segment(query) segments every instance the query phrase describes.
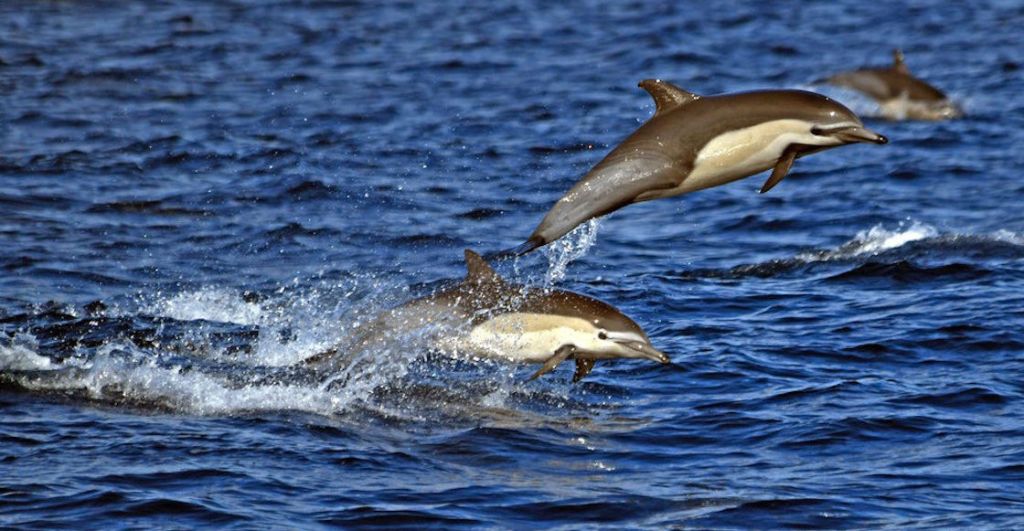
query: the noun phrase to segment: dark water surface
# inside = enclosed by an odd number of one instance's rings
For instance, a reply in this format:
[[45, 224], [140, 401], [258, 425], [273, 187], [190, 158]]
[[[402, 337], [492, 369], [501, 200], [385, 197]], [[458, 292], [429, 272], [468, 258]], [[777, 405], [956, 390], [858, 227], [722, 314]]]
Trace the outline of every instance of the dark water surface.
[[[619, 2], [286, 2], [15, 2], [0, 3], [0, 523], [28, 527], [354, 526], [643, 527], [875, 528], [889, 526], [1012, 528], [1024, 526], [1024, 86], [1024, 7], [1018, 2], [714, 2], [671, 5]], [[502, 268], [523, 283], [552, 283], [607, 300], [642, 324], [673, 365], [623, 361], [599, 364], [589, 379], [573, 386], [570, 366], [530, 383], [528, 367], [457, 362], [429, 354], [414, 341], [385, 350], [329, 389], [307, 383], [285, 367], [342, 340], [354, 321], [423, 293], [434, 281], [463, 275], [462, 248], [495, 251], [521, 243], [556, 197], [653, 111], [637, 81], [658, 76], [702, 94], [766, 87], [813, 88], [870, 115], [875, 105], [854, 94], [811, 84], [833, 71], [886, 62], [893, 46], [904, 47], [911, 70], [949, 92], [970, 115], [947, 123], [867, 121], [891, 140], [889, 146], [849, 146], [799, 160], [792, 175], [767, 195], [756, 194], [766, 175], [687, 196], [632, 206], [572, 235], [565, 243]]]

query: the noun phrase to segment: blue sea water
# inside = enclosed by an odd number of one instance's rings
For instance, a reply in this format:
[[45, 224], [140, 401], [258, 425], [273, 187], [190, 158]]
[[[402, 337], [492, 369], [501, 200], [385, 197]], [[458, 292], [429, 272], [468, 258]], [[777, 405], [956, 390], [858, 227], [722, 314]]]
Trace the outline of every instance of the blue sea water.
[[[871, 528], [902, 527], [1014, 528], [1024, 526], [1024, 48], [1024, 4], [1010, 1], [948, 2], [492, 2], [139, 2], [11, 0], [0, 6], [0, 525], [16, 528], [351, 527]], [[816, 90], [843, 101], [890, 139], [890, 145], [844, 147], [800, 159], [789, 177], [767, 195], [757, 194], [766, 174], [695, 194], [628, 207], [500, 270], [517, 281], [574, 290], [611, 302], [642, 325], [672, 365], [622, 360], [599, 364], [589, 378], [572, 385], [570, 364], [529, 383], [531, 367], [454, 361], [431, 354], [414, 341], [380, 351], [338, 385], [325, 388], [289, 376], [289, 365], [340, 342], [358, 321], [427, 291], [438, 280], [463, 276], [462, 250], [497, 251], [522, 242], [555, 199], [654, 110], [638, 80], [661, 77], [702, 95], [775, 86]], [[875, 104], [853, 93], [813, 83], [828, 73], [887, 61], [898, 45], [913, 72], [943, 89], [966, 108], [967, 118], [944, 123], [871, 120]]]

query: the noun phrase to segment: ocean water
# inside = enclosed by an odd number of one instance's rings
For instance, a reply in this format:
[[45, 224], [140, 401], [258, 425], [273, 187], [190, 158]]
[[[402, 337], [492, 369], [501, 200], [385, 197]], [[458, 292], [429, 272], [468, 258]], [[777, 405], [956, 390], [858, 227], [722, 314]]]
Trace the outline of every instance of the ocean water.
[[[12, 0], [0, 4], [0, 524], [17, 528], [357, 527], [862, 528], [901, 527], [1015, 528], [1024, 525], [1024, 49], [1024, 4], [1004, 1], [867, 3], [863, 2], [494, 2], [141, 2]], [[891, 140], [887, 146], [848, 146], [800, 159], [789, 177], [767, 195], [757, 194], [766, 174], [686, 196], [628, 207], [500, 270], [515, 281], [574, 290], [611, 302], [642, 325], [672, 365], [626, 360], [600, 363], [588, 379], [572, 385], [570, 364], [528, 383], [533, 367], [451, 360], [431, 353], [413, 336], [382, 346], [328, 387], [311, 383], [292, 364], [341, 342], [357, 323], [464, 274], [461, 250], [496, 251], [521, 243], [560, 194], [653, 112], [638, 80], [661, 77], [702, 95], [774, 86], [818, 90], [846, 103]], [[871, 101], [813, 81], [838, 70], [885, 63], [898, 45], [913, 72], [950, 93], [969, 113], [965, 119], [938, 123], [881, 121]]]

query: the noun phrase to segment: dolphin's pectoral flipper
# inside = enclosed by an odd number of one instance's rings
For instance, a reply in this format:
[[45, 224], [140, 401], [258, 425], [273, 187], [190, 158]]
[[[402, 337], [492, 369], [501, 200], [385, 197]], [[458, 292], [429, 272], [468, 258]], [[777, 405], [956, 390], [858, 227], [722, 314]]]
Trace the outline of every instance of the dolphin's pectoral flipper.
[[576, 369], [573, 376], [573, 381], [574, 383], [578, 382], [588, 375], [594, 366], [596, 361], [594, 358], [576, 358]]
[[557, 349], [555, 352], [528, 380], [533, 380], [551, 371], [570, 356], [576, 351], [576, 346], [569, 344], [571, 345], [564, 345]]
[[776, 164], [769, 178], [760, 189], [760, 193], [765, 193], [771, 189], [781, 181], [787, 174], [791, 168], [799, 152], [799, 148], [793, 144], [786, 148]]

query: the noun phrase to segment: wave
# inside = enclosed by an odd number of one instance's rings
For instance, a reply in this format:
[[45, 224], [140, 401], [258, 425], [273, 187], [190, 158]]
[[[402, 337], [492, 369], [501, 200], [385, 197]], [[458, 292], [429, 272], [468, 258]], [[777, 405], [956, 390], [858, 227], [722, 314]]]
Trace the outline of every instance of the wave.
[[[227, 377], [196, 369], [188, 363], [165, 363], [130, 345], [109, 344], [102, 347], [86, 361], [70, 361], [60, 364], [47, 364], [39, 361], [42, 356], [21, 346], [0, 347], [0, 379], [30, 391], [75, 396], [109, 404], [164, 409], [204, 415], [267, 410], [295, 410], [330, 415], [347, 409], [353, 402], [368, 396], [367, 389], [372, 390], [372, 383], [345, 390], [332, 389], [327, 390], [308, 385], [281, 383], [240, 383], [238, 370], [232, 372], [233, 381]], [[25, 370], [34, 364], [41, 368], [35, 370]]]
[[970, 280], [984, 277], [992, 272], [988, 269], [969, 264], [959, 263], [953, 263], [932, 267], [917, 265], [905, 260], [901, 260], [893, 263], [868, 262], [848, 270], [829, 277], [830, 280], [861, 280], [871, 278], [886, 278], [902, 282], [909, 282], [924, 281], [939, 277], [948, 280]]
[[8, 345], [0, 344], [0, 371], [23, 371], [44, 370], [52, 368], [54, 364], [49, 358], [38, 354], [38, 343], [34, 337], [28, 334], [18, 334], [12, 338]]
[[88, 208], [85, 212], [101, 214], [142, 214], [160, 216], [179, 216], [202, 217], [211, 215], [211, 211], [200, 209], [169, 205], [162, 200], [127, 200], [98, 203]]
[[798, 254], [796, 258], [807, 262], [846, 259], [868, 254], [875, 254], [904, 246], [909, 243], [939, 236], [938, 230], [934, 227], [914, 220], [906, 229], [903, 222], [894, 230], [890, 230], [879, 224], [865, 231], [858, 232], [854, 238], [833, 250], [818, 251]]
[[804, 272], [817, 266], [850, 265], [850, 269], [827, 278], [845, 278], [891, 276], [910, 281], [925, 279], [933, 276], [975, 278], [990, 273], [988, 268], [976, 263], [964, 263], [963, 257], [980, 262], [1001, 258], [1018, 259], [1024, 257], [1024, 235], [1003, 229], [985, 234], [942, 233], [934, 226], [918, 221], [901, 222], [893, 230], [880, 224], [856, 233], [854, 237], [835, 248], [813, 250], [799, 253], [792, 257], [751, 264], [742, 264], [727, 268], [707, 268], [665, 273], [664, 277], [674, 279], [738, 279], [750, 277], [767, 278], [798, 272]]

